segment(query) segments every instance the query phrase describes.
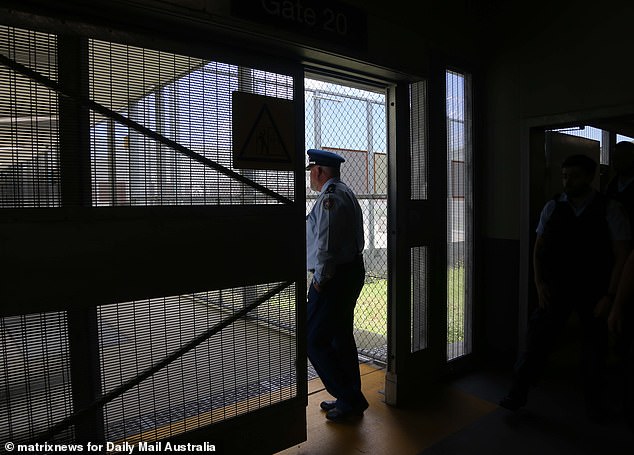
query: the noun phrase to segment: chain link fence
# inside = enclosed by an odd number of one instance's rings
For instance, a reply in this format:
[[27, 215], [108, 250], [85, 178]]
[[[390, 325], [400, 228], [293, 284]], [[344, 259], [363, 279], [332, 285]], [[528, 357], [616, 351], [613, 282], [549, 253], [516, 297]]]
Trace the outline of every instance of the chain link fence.
[[[360, 356], [381, 363], [387, 361], [387, 146], [385, 93], [312, 79], [305, 79], [305, 102], [306, 148], [318, 148], [335, 152], [347, 160], [341, 168], [341, 178], [356, 194], [363, 212], [365, 240], [364, 258], [366, 270], [365, 285], [357, 302], [355, 313], [355, 336]], [[319, 194], [310, 189], [309, 173], [306, 177], [307, 199], [307, 214]]]

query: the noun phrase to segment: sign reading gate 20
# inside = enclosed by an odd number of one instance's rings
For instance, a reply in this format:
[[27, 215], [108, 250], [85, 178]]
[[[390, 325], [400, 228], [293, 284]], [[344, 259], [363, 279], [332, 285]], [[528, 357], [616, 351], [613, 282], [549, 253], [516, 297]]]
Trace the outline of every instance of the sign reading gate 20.
[[355, 7], [333, 0], [232, 0], [232, 15], [277, 28], [282, 28], [292, 32], [330, 42], [347, 47], [353, 47], [361, 50], [367, 46], [367, 21], [365, 13]]

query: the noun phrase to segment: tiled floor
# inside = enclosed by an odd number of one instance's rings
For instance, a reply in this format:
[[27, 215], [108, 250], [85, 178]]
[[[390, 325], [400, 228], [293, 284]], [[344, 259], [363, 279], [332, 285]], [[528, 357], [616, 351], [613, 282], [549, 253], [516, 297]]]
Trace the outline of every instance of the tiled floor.
[[496, 409], [495, 405], [454, 388], [444, 387], [437, 392], [443, 395], [442, 406], [431, 406], [420, 409], [397, 409], [385, 404], [382, 392], [384, 387], [385, 370], [362, 363], [361, 368], [363, 390], [370, 405], [363, 418], [357, 421], [341, 424], [329, 422], [318, 406], [322, 400], [331, 399], [318, 378], [309, 382], [309, 403], [307, 411], [307, 442], [278, 453], [282, 455], [346, 455], [350, 454], [397, 455], [415, 455], [436, 442], [466, 426]]

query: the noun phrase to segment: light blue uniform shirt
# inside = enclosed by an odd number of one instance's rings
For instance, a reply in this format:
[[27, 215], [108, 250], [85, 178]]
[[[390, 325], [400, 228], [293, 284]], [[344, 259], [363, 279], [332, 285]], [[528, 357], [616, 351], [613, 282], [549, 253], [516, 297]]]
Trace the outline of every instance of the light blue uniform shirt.
[[307, 270], [314, 270], [314, 280], [321, 284], [326, 282], [334, 276], [337, 265], [351, 262], [363, 251], [364, 245], [363, 219], [360, 206], [353, 192], [342, 182], [336, 178], [331, 178], [324, 185], [311, 211], [307, 216], [306, 229], [307, 257]]

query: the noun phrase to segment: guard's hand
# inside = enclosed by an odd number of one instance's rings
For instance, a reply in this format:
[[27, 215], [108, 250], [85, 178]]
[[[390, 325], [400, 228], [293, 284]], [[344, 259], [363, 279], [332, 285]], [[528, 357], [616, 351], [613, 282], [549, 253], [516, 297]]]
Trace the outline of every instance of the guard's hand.
[[551, 295], [549, 287], [545, 283], [541, 282], [536, 284], [537, 289], [538, 293], [538, 301], [539, 307], [543, 309], [549, 306], [551, 302]]
[[609, 313], [612, 306], [613, 300], [610, 296], [603, 296], [597, 304], [594, 309], [594, 316], [598, 318], [601, 317], [607, 317]]
[[321, 286], [315, 281], [313, 281], [312, 284], [316, 291], [319, 293], [321, 292]]

